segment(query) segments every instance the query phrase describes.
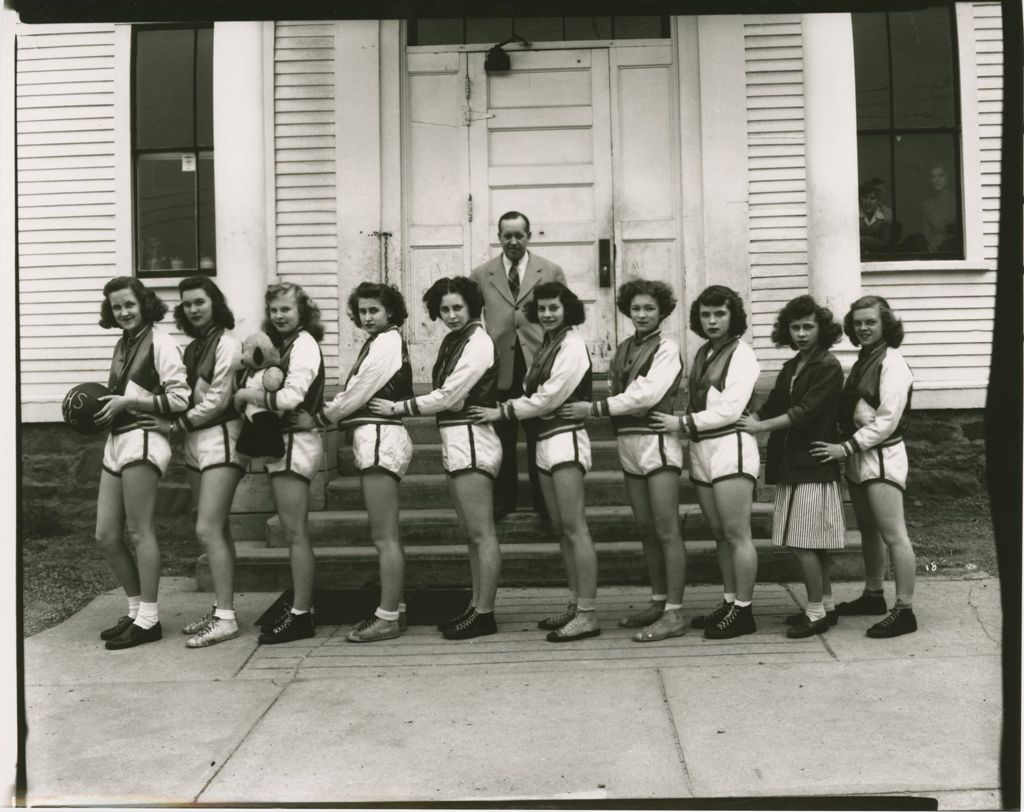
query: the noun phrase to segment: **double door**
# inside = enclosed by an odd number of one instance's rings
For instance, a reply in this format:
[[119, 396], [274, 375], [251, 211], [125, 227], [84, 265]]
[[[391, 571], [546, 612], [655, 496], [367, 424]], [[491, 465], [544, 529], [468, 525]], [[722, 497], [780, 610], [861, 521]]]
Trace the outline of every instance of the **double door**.
[[[629, 323], [615, 311], [615, 287], [631, 275], [670, 281], [681, 295], [682, 269], [679, 241], [678, 134], [672, 47], [662, 45], [511, 51], [512, 71], [486, 74], [483, 52], [411, 52], [407, 55], [404, 118], [405, 295], [415, 303], [435, 278], [462, 274], [500, 252], [496, 219], [507, 210], [522, 211], [532, 220], [531, 251], [563, 266], [569, 286], [585, 302], [587, 319], [583, 326], [596, 372], [605, 372], [617, 342], [629, 334]], [[430, 323], [418, 306], [410, 320], [408, 336], [416, 380], [428, 380], [444, 326]]]

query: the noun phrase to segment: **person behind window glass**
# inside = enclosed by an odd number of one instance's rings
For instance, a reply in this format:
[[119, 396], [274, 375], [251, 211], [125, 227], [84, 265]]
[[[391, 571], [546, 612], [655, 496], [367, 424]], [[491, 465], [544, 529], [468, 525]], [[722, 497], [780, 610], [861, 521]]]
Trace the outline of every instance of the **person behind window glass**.
[[876, 191], [876, 185], [874, 179], [861, 184], [859, 188], [860, 214], [859, 226], [860, 230], [860, 242], [862, 255], [881, 252], [889, 248], [891, 236], [891, 209], [888, 218], [880, 205], [879, 198]]
[[933, 164], [930, 169], [930, 182], [932, 191], [922, 204], [922, 217], [924, 225], [924, 236], [927, 243], [927, 250], [932, 253], [955, 251], [959, 248], [957, 229], [956, 197], [949, 183], [949, 177], [946, 167], [942, 164]]

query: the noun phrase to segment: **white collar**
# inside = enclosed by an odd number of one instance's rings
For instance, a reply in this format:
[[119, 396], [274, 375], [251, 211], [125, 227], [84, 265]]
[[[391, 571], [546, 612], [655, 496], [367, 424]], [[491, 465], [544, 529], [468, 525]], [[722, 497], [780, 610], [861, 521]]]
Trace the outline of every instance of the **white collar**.
[[[520, 276], [525, 273], [530, 258], [529, 251], [525, 250], [522, 258], [517, 265], [520, 270]], [[501, 256], [506, 276], [508, 275], [512, 266], [511, 260], [502, 252]]]

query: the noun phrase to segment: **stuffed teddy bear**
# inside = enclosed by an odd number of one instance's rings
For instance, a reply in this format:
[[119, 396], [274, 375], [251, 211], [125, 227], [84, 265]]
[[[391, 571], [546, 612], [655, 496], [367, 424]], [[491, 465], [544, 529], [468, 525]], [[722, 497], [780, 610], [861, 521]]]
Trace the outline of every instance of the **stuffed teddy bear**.
[[[259, 391], [274, 392], [281, 388], [285, 376], [280, 367], [280, 352], [265, 333], [259, 331], [245, 339], [242, 345], [242, 368], [239, 384], [242, 388]], [[252, 457], [282, 457], [285, 453], [281, 430], [281, 412], [275, 412], [253, 404], [249, 404], [245, 408], [243, 426], [237, 442], [237, 452]]]

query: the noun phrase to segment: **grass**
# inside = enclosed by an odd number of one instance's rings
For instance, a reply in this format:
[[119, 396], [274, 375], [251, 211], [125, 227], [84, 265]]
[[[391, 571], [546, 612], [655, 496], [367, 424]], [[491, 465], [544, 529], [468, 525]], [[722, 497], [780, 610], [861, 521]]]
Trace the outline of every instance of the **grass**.
[[[98, 595], [117, 586], [117, 582], [93, 540], [93, 514], [71, 515], [58, 504], [28, 505], [24, 513], [21, 533], [23, 558], [22, 587], [24, 635], [30, 636], [59, 623], [82, 608]], [[988, 500], [976, 497], [964, 497], [956, 500], [945, 498], [911, 498], [906, 505], [907, 526], [917, 556], [919, 577], [998, 573]], [[157, 518], [157, 534], [161, 546], [163, 575], [193, 575], [199, 548], [193, 537], [191, 519], [187, 514]]]

